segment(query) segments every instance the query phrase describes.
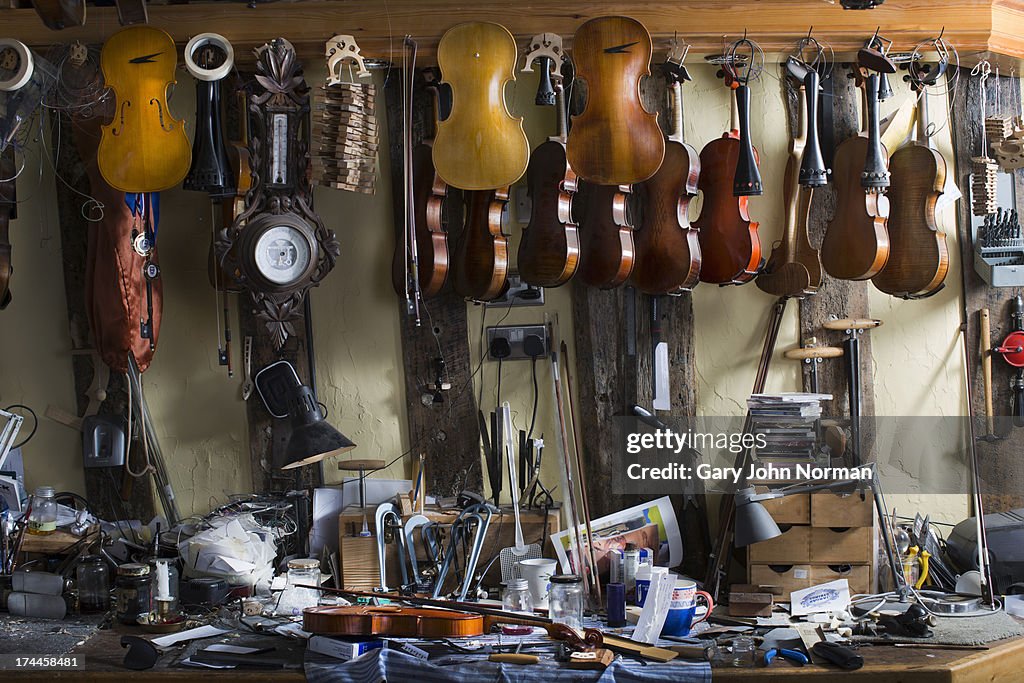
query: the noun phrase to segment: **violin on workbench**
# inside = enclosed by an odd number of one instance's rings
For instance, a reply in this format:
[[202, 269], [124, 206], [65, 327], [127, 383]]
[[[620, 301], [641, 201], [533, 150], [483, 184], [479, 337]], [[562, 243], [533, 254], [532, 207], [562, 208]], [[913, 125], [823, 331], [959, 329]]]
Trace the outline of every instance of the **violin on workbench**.
[[627, 16], [598, 17], [584, 23], [575, 33], [572, 53], [577, 78], [586, 84], [587, 96], [583, 111], [573, 118], [567, 141], [568, 161], [579, 177], [594, 185], [613, 186], [629, 185], [650, 178], [660, 168], [665, 152], [665, 141], [655, 115], [644, 109], [640, 96], [640, 80], [650, 74], [652, 42], [649, 34], [641, 23]]
[[442, 37], [438, 45], [437, 58], [444, 81], [451, 89], [452, 107], [450, 115], [438, 123], [431, 156], [437, 173], [450, 186], [469, 191], [492, 190], [509, 186], [517, 181], [526, 171], [530, 153], [529, 142], [523, 128], [522, 117], [512, 117], [505, 103], [504, 90], [506, 83], [515, 80], [514, 69], [517, 62], [517, 48], [512, 34], [501, 25], [487, 22], [468, 22], [452, 27]]
[[949, 267], [949, 256], [944, 232], [937, 227], [935, 215], [936, 203], [943, 191], [947, 170], [944, 158], [930, 143], [927, 84], [935, 81], [915, 63], [910, 66], [913, 75], [907, 77], [918, 98], [916, 140], [896, 150], [890, 160], [891, 185], [888, 193], [890, 210], [887, 226], [889, 242], [889, 256], [882, 270], [871, 279], [873, 283], [881, 292], [908, 299], [924, 298], [941, 290]]
[[188, 173], [191, 162], [191, 147], [185, 132], [183, 120], [173, 118], [167, 104], [167, 89], [175, 83], [177, 54], [173, 39], [165, 31], [146, 25], [135, 25], [123, 29], [106, 41], [101, 52], [100, 63], [105, 83], [113, 90], [116, 97], [116, 110], [112, 121], [103, 127], [97, 155], [97, 163], [104, 179], [112, 188], [131, 193], [157, 192], [177, 185]]
[[785, 217], [784, 230], [781, 242], [775, 245], [767, 262], [756, 280], [758, 288], [774, 296], [799, 298], [815, 294], [822, 283], [822, 268], [819, 254], [810, 243], [807, 230], [809, 211], [814, 188], [826, 184], [828, 171], [825, 167], [818, 138], [819, 75], [814, 67], [791, 57], [786, 61], [784, 89], [795, 81], [798, 111], [796, 129], [791, 139], [784, 181], [784, 201]]
[[[432, 153], [434, 140], [433, 133], [412, 150], [412, 171], [413, 183], [411, 197], [413, 206], [411, 216], [416, 241], [417, 269], [421, 295], [425, 298], [437, 295], [447, 280], [449, 268], [449, 247], [447, 229], [447, 206], [448, 184], [436, 173]], [[429, 117], [436, 132], [436, 124], [443, 112], [450, 111], [451, 104], [447, 97], [447, 92], [438, 87], [439, 75], [437, 69], [430, 68], [423, 71], [427, 90], [431, 96], [433, 116]], [[392, 268], [393, 283], [397, 293], [404, 294], [406, 286], [407, 268], [404, 240], [406, 235], [400, 234], [397, 239]]]
[[667, 139], [663, 163], [654, 176], [636, 186], [637, 194], [645, 208], [641, 222], [633, 234], [635, 249], [634, 266], [629, 280], [641, 292], [654, 295], [677, 294], [693, 288], [699, 281], [701, 254], [697, 231], [688, 220], [689, 202], [696, 196], [701, 167], [699, 156], [695, 149], [683, 141], [683, 126], [681, 84], [691, 78], [682, 63], [689, 46], [676, 45], [670, 52], [662, 69], [669, 85], [671, 134]]
[[533, 62], [540, 62], [541, 77], [535, 102], [539, 105], [555, 105], [558, 133], [533, 150], [527, 172], [528, 193], [531, 198], [531, 214], [529, 223], [522, 232], [517, 261], [519, 272], [524, 282], [537, 287], [557, 287], [567, 282], [575, 273], [579, 262], [580, 248], [578, 229], [572, 214], [573, 199], [577, 189], [577, 176], [568, 162], [566, 151], [567, 113], [561, 68], [564, 57], [561, 38], [554, 34], [545, 33], [534, 37], [531, 42], [531, 50], [526, 56], [523, 72], [532, 71]]
[[837, 279], [852, 280], [870, 279], [882, 270], [889, 255], [890, 244], [886, 224], [889, 214], [889, 201], [885, 194], [891, 180], [887, 168], [888, 155], [880, 136], [879, 107], [879, 72], [894, 73], [895, 65], [883, 53], [870, 48], [862, 48], [858, 55], [858, 67], [854, 77], [863, 94], [865, 135], [855, 135], [841, 143], [835, 153], [833, 174], [837, 193], [835, 216], [827, 228], [822, 242], [821, 259], [826, 272]]
[[[700, 154], [700, 173], [698, 188], [703, 196], [702, 210], [693, 225], [698, 231], [701, 254], [700, 281], [716, 284], [743, 284], [753, 279], [760, 268], [762, 256], [757, 222], [751, 220], [748, 211], [748, 194], [736, 194], [737, 184], [748, 190], [760, 186], [760, 178], [752, 172], [757, 170], [758, 159], [756, 150], [741, 143], [741, 139], [749, 141], [749, 115], [749, 107], [740, 108], [739, 92], [741, 85], [731, 65], [721, 73], [731, 94], [731, 128], [720, 138], [706, 144]], [[738, 180], [741, 158], [748, 159], [743, 166], [745, 177]], [[749, 106], [749, 91], [745, 90], [745, 97]]]

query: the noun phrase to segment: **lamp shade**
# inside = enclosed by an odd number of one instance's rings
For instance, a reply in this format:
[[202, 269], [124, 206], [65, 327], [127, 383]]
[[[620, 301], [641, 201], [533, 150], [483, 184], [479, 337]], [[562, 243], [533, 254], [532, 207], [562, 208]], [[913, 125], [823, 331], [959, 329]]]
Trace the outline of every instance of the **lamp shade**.
[[325, 420], [310, 388], [304, 385], [299, 385], [290, 391], [288, 399], [289, 414], [292, 421], [292, 432], [285, 452], [286, 464], [280, 469], [290, 469], [318, 462], [329, 456], [345, 452], [354, 448], [356, 444], [342, 434]]
[[781, 532], [777, 524], [763, 505], [756, 501], [751, 501], [740, 492], [736, 496], [735, 528], [734, 541], [735, 547], [743, 547], [779, 536]]

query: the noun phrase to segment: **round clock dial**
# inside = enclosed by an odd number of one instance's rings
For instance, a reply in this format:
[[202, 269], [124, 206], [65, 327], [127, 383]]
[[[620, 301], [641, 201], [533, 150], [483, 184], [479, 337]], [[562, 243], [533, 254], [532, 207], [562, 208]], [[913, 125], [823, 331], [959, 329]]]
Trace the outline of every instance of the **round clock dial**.
[[304, 232], [291, 225], [283, 224], [271, 227], [261, 234], [255, 243], [254, 252], [255, 264], [259, 272], [266, 280], [277, 285], [286, 285], [298, 281], [306, 273], [312, 258], [312, 246]]

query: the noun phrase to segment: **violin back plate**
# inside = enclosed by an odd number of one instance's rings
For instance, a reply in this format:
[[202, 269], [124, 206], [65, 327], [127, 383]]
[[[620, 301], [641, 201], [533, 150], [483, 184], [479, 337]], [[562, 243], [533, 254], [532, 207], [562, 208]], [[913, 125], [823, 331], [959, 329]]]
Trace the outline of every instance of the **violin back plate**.
[[660, 166], [665, 152], [665, 141], [656, 116], [643, 108], [640, 98], [640, 79], [649, 74], [652, 46], [650, 35], [641, 23], [628, 17], [613, 16], [596, 18], [585, 23], [576, 32], [573, 45], [573, 57], [576, 68], [576, 77], [587, 83], [587, 102], [584, 111], [575, 117], [566, 142], [570, 165], [581, 178], [598, 185], [628, 185], [651, 178]]
[[452, 110], [448, 118], [438, 123], [433, 149], [433, 160], [438, 174], [448, 185], [465, 190], [489, 190], [514, 184], [525, 173], [529, 158], [529, 143], [520, 118], [510, 116], [504, 97], [505, 83], [515, 80], [514, 69], [517, 59], [517, 49], [512, 34], [501, 25], [484, 22], [472, 22], [457, 25], [446, 32], [439, 43], [437, 57], [444, 81], [452, 88]]
[[191, 149], [182, 120], [173, 118], [167, 106], [167, 89], [174, 83], [177, 54], [173, 40], [165, 31], [145, 25], [127, 27], [113, 35], [102, 47], [100, 62], [106, 84], [113, 89], [116, 97], [115, 113], [111, 123], [103, 127], [97, 157], [100, 172], [109, 185], [124, 192], [156, 192], [175, 186], [185, 177], [191, 164]]

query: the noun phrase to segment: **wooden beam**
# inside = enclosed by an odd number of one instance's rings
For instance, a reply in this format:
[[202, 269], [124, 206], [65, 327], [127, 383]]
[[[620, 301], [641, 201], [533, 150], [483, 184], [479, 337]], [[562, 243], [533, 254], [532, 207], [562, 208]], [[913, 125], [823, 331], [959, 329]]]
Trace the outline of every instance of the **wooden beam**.
[[[421, 453], [426, 453], [427, 489], [429, 495], [454, 496], [466, 489], [482, 492], [481, 453], [476, 400], [473, 388], [474, 370], [471, 366], [468, 337], [467, 304], [451, 289], [450, 280], [439, 295], [424, 302], [419, 326], [409, 314], [403, 298], [396, 296], [396, 306], [401, 332], [410, 451], [409, 457], [414, 460]], [[404, 74], [396, 69], [389, 77], [385, 90], [395, 225], [403, 225], [404, 207], [402, 85]], [[427, 122], [432, 115], [431, 97], [422, 84], [422, 79], [417, 79], [413, 120], [413, 145], [419, 144], [430, 127]], [[449, 194], [449, 248], [453, 249], [457, 228], [461, 228], [458, 191]], [[431, 401], [432, 392], [427, 385], [434, 382], [438, 375], [437, 359], [444, 360], [443, 378], [452, 388], [441, 393], [442, 402]]]
[[[63, 181], [56, 183], [55, 194], [58, 212], [67, 310], [72, 346], [72, 363], [77, 401], [77, 415], [85, 414], [89, 401], [87, 392], [92, 382], [95, 364], [102, 363], [97, 353], [90, 353], [95, 347], [89, 324], [85, 297], [88, 266], [87, 261], [89, 234], [97, 230], [111, 229], [107, 222], [118, 220], [119, 212], [113, 209], [122, 202], [124, 195], [103, 183], [95, 163], [95, 141], [99, 136], [100, 118], [73, 122], [69, 115], [53, 110], [50, 115], [51, 140], [70, 140], [73, 144], [54, 145], [54, 172]], [[158, 512], [149, 476], [138, 479], [130, 477], [122, 467], [84, 469], [86, 495], [96, 516], [108, 520], [139, 519], [146, 523]], [[98, 414], [123, 417], [127, 414], [128, 395], [125, 377], [117, 372], [111, 374], [106, 398], [99, 407]], [[90, 222], [86, 217], [97, 217], [95, 207], [86, 204], [93, 196], [108, 207], [100, 223]], [[142, 456], [137, 441], [131, 445], [131, 457], [136, 470]]]
[[[844, 336], [843, 332], [824, 330], [821, 323], [831, 318], [869, 318], [868, 297], [869, 282], [842, 281], [824, 274], [823, 284], [817, 293], [799, 302], [800, 337], [804, 340], [814, 336], [821, 344], [841, 347]], [[841, 68], [837, 68], [832, 75], [832, 105], [833, 137], [836, 145], [859, 131], [858, 105], [859, 91]], [[849, 415], [848, 384], [843, 358], [827, 360], [818, 366], [819, 386], [822, 393], [832, 394], [833, 400], [822, 405], [826, 415], [844, 418]], [[811, 244], [819, 249], [827, 226], [835, 214], [837, 197], [834, 184], [830, 183], [823, 187], [815, 189], [810, 210], [808, 230]], [[861, 415], [874, 416], [873, 368], [870, 332], [861, 336], [860, 346], [862, 399]], [[870, 453], [871, 435], [869, 427], [871, 420], [865, 420], [862, 427], [862, 453], [865, 460], [873, 460]], [[791, 129], [795, 124], [796, 108], [791, 101], [788, 108]], [[809, 377], [804, 372], [804, 389], [810, 391]], [[822, 98], [822, 107], [828, 107], [830, 99]]]
[[[987, 307], [990, 311], [992, 344], [997, 347], [1010, 331], [1009, 307], [1012, 297], [1024, 294], [1024, 288], [995, 288], [988, 285], [974, 269], [971, 205], [969, 199], [971, 158], [980, 154], [983, 137], [983, 120], [980, 79], [970, 76], [968, 69], [961, 69], [959, 82], [953, 96], [951, 129], [956, 161], [949, 168], [966, 196], [958, 202], [957, 225], [964, 284], [964, 295], [967, 314], [967, 336], [970, 381], [972, 385], [974, 400], [969, 413], [975, 417], [976, 435], [981, 437], [987, 430], [985, 425], [984, 388], [980, 365], [979, 310]], [[1024, 506], [1024, 472], [1020, 469], [1021, 430], [1013, 428], [1009, 417], [996, 419], [995, 431], [1005, 440], [978, 443], [981, 484], [987, 514]], [[1021, 93], [1019, 77], [994, 75], [988, 79], [986, 97], [988, 115], [1015, 114], [1021, 110]], [[1012, 368], [997, 355], [992, 361], [993, 405], [996, 416], [1011, 415], [1010, 382], [1014, 375]], [[1018, 211], [1024, 196], [1024, 170], [1013, 173]], [[1009, 197], [999, 196], [999, 207], [1013, 208]]]
[[[750, 3], [731, 0], [702, 0], [686, 3], [670, 2], [624, 3], [618, 0], [597, 0], [558, 3], [527, 1], [511, 5], [503, 0], [479, 0], [470, 4], [451, 0], [391, 0], [386, 4], [367, 2], [307, 0], [259, 5], [251, 9], [240, 3], [216, 2], [149, 6], [149, 23], [168, 31], [181, 46], [193, 35], [211, 30], [220, 32], [233, 43], [238, 61], [252, 60], [249, 51], [276, 36], [288, 37], [303, 58], [323, 57], [325, 41], [335, 33], [351, 33], [366, 55], [398, 61], [403, 34], [410, 33], [418, 40], [421, 56], [430, 56], [444, 31], [463, 21], [492, 21], [506, 25], [522, 44], [537, 33], [554, 32], [563, 36], [569, 49], [574, 32], [584, 21], [598, 16], [625, 13], [646, 24], [661, 50], [677, 31], [693, 45], [694, 54], [718, 53], [723, 49], [723, 40], [736, 39], [746, 27], [766, 51], [787, 51], [813, 25], [816, 37], [829, 43], [840, 54], [857, 50], [879, 25], [898, 50], [907, 50], [945, 28], [945, 38], [955, 44], [967, 62], [975, 54], [999, 53], [1017, 59], [1024, 58], [1024, 20], [1019, 4], [1010, 0], [949, 0], [938, 5], [924, 0], [890, 0], [870, 11], [845, 11], [838, 5], [815, 0], [759, 0]], [[70, 41], [101, 42], [120, 29], [113, 7], [90, 7], [87, 25], [56, 32], [46, 29], [32, 9], [0, 9], [5, 34], [39, 48]]]

